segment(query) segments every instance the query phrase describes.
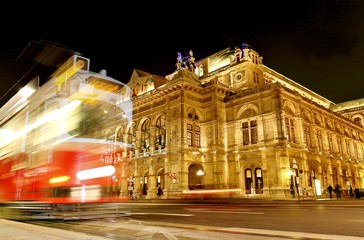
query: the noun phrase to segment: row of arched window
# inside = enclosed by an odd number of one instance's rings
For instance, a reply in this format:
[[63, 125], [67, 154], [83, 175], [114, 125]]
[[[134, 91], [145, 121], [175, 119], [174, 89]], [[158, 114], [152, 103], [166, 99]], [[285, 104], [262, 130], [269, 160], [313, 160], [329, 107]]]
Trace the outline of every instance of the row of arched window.
[[[119, 142], [126, 143], [131, 146], [131, 152], [133, 155], [137, 149], [139, 153], [149, 153], [151, 150], [151, 146], [156, 151], [160, 150], [165, 149], [166, 143], [166, 117], [164, 113], [157, 118], [155, 125], [152, 125], [150, 119], [145, 119], [141, 124], [140, 131], [140, 140], [138, 145], [137, 142], [137, 134], [135, 121], [129, 128], [126, 132], [124, 126], [118, 129], [116, 136], [115, 141]], [[108, 139], [113, 140], [114, 135], [109, 134]]]
[[[326, 133], [324, 136], [323, 130], [319, 128], [315, 128], [313, 132], [311, 126], [307, 124], [303, 124], [303, 139], [305, 144], [307, 148], [316, 148], [320, 152], [327, 150], [331, 153], [336, 153], [342, 155], [344, 155], [358, 159], [363, 159], [363, 146], [361, 142], [348, 138], [338, 135], [334, 134], [330, 131], [324, 132]], [[297, 143], [295, 133], [295, 127], [294, 120], [286, 116], [285, 120], [286, 132], [285, 131], [287, 141], [291, 143]], [[336, 137], [336, 142], [333, 141]]]

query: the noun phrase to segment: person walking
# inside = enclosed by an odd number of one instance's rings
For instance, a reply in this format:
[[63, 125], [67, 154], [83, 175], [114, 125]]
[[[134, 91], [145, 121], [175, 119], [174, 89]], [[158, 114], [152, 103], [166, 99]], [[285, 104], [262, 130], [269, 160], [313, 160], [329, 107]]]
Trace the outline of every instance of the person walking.
[[327, 188], [328, 194], [329, 192], [330, 199], [332, 199], [332, 193], [334, 189], [333, 188], [330, 184], [329, 184]]
[[161, 187], [159, 186], [161, 185], [158, 185], [157, 194], [158, 196], [162, 196], [163, 195], [163, 191]]
[[335, 186], [334, 192], [335, 190], [336, 196], [337, 199], [341, 199], [341, 194], [340, 190], [341, 192], [340, 187], [337, 183]]

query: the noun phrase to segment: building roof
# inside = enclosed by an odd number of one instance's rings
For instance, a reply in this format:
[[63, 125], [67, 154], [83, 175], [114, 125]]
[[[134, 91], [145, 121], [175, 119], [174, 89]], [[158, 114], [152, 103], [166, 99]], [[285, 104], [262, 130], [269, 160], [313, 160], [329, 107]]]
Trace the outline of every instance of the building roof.
[[147, 72], [136, 69], [135, 68], [130, 79], [127, 85], [131, 88], [133, 92], [133, 96], [137, 96], [153, 90], [167, 83], [169, 81], [165, 78], [154, 74], [147, 73]]

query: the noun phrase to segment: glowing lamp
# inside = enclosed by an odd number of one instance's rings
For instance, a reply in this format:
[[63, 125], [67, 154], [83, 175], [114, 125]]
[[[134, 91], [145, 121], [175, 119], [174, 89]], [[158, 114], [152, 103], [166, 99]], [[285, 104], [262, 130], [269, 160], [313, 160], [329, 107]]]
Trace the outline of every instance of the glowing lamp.
[[55, 177], [50, 179], [49, 182], [50, 184], [54, 184], [59, 183], [66, 182], [71, 178], [68, 176], [58, 176], [60, 177]]
[[115, 167], [114, 167], [110, 165], [108, 166], [107, 166], [80, 171], [76, 174], [77, 178], [77, 179], [82, 180], [92, 179], [96, 178], [112, 176], [115, 172]]

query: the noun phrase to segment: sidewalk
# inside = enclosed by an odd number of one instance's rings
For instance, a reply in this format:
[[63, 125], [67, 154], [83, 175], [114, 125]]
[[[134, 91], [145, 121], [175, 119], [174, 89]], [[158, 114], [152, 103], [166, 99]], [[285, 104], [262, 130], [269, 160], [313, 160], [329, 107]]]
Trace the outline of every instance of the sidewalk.
[[270, 203], [279, 202], [304, 203], [310, 203], [315, 204], [326, 202], [324, 203], [330, 204], [335, 203], [339, 204], [362, 205], [364, 206], [364, 198], [360, 198], [350, 197], [346, 196], [339, 199], [334, 198], [330, 199], [331, 198], [325, 196], [313, 197], [302, 197], [301, 195], [299, 199], [297, 196], [294, 198], [278, 198], [260, 197], [238, 198], [210, 198], [188, 199], [162, 199], [164, 198], [156, 199], [146, 199], [138, 198], [137, 201], [133, 200], [128, 201], [131, 203], [173, 203], [186, 204], [197, 203], [195, 204], [202, 203], [212, 203], [226, 204], [233, 203], [256, 202], [272, 202]]
[[0, 240], [18, 240], [22, 239], [31, 240], [38, 240], [42, 239], [47, 240], [110, 240], [110, 238], [106, 238], [87, 234], [59, 229], [39, 226], [19, 222], [0, 219]]

